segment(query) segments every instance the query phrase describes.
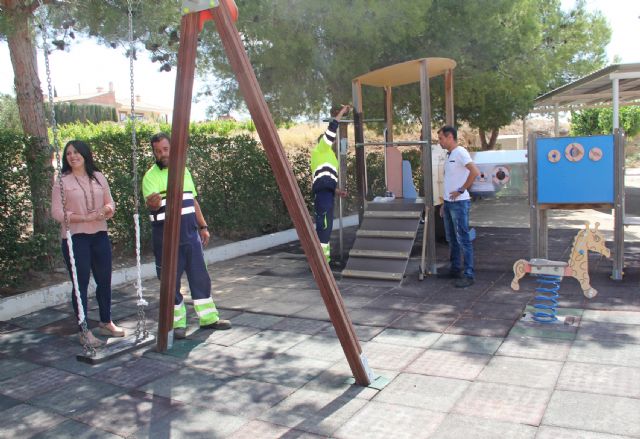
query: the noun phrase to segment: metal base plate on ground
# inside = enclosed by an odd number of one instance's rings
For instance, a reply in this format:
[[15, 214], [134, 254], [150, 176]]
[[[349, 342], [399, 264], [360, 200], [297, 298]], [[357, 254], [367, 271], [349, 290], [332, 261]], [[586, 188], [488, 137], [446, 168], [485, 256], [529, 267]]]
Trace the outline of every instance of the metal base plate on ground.
[[154, 335], [148, 334], [147, 338], [137, 339], [135, 335], [131, 335], [126, 337], [120, 338], [96, 349], [96, 352], [94, 356], [89, 356], [86, 354], [80, 354], [76, 356], [77, 360], [83, 362], [93, 365], [99, 364], [121, 355], [138, 349], [142, 347], [147, 346], [155, 342], [156, 339]]
[[521, 322], [530, 323], [542, 324], [547, 325], [558, 325], [573, 326], [577, 326], [580, 320], [580, 318], [576, 316], [568, 315], [557, 315], [557, 320], [548, 322], [539, 322], [534, 320], [532, 312], [525, 312], [520, 319]]

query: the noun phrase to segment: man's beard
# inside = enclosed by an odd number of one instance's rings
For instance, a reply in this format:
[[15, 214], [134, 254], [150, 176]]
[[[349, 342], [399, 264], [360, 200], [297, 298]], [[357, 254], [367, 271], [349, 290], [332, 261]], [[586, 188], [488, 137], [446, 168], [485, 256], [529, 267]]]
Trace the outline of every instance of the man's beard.
[[166, 167], [161, 160], [156, 160], [156, 164], [159, 168], [159, 169], [163, 170]]

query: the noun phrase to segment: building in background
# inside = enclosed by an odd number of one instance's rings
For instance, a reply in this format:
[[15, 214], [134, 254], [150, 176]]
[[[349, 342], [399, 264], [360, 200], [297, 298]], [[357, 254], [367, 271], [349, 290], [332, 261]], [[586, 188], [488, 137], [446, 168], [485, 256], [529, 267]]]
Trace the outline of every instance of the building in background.
[[[103, 87], [97, 87], [95, 93], [79, 93], [78, 95], [54, 97], [54, 103], [72, 103], [78, 105], [97, 105], [115, 109], [118, 121], [122, 122], [128, 120], [131, 112], [131, 104], [130, 100], [117, 99], [112, 81], [110, 82], [108, 91], [105, 91]], [[162, 122], [168, 123], [173, 109], [158, 106], [146, 103], [141, 99], [140, 95], [136, 95], [134, 105], [135, 111], [136, 120]]]

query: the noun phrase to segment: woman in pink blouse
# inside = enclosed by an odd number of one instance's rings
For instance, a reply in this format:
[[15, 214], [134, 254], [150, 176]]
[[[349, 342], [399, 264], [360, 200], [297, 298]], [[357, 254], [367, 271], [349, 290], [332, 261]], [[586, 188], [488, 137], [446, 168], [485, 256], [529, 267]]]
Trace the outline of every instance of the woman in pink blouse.
[[[74, 256], [82, 305], [86, 316], [87, 310], [87, 291], [91, 271], [97, 285], [96, 294], [99, 307], [100, 321], [98, 330], [101, 335], [120, 337], [125, 335], [124, 330], [116, 326], [111, 319], [111, 286], [112, 260], [111, 243], [107, 233], [107, 220], [114, 216], [115, 206], [108, 184], [104, 176], [95, 165], [89, 146], [84, 141], [74, 140], [67, 143], [63, 151], [62, 166], [62, 182], [65, 204], [63, 209], [60, 185], [56, 180], [52, 190], [52, 217], [61, 224], [62, 252], [71, 277], [71, 266], [67, 242], [65, 215], [72, 238]], [[96, 347], [103, 343], [89, 331], [86, 340], [80, 340]], [[75, 315], [79, 315], [75, 291], [72, 291], [72, 302]]]

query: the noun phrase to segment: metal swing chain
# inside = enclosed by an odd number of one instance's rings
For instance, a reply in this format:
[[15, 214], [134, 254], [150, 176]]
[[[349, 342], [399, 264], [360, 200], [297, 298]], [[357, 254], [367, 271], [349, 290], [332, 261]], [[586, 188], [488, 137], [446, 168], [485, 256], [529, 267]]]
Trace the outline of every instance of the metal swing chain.
[[[48, 92], [48, 100], [50, 107], [50, 115], [53, 138], [53, 146], [56, 158], [57, 176], [57, 182], [59, 187], [63, 212], [67, 243], [72, 274], [72, 278], [78, 309], [78, 320], [82, 333], [81, 340], [85, 354], [90, 357], [95, 356], [96, 350], [90, 343], [87, 335], [89, 331], [83, 306], [80, 295], [76, 264], [73, 249], [72, 236], [70, 230], [70, 224], [66, 206], [66, 201], [64, 189], [62, 181], [62, 161], [60, 153], [60, 146], [58, 136], [58, 128], [55, 113], [50, 65], [49, 58], [49, 46], [47, 38], [47, 28], [43, 19], [37, 13], [35, 15], [42, 33], [44, 57]], [[44, 7], [42, 0], [37, 0], [42, 11]]]
[[134, 201], [134, 223], [135, 227], [136, 259], [137, 274], [136, 289], [138, 297], [137, 308], [137, 315], [138, 317], [135, 332], [136, 340], [148, 338], [148, 330], [146, 326], [145, 307], [149, 304], [142, 296], [141, 265], [140, 235], [139, 204], [138, 169], [137, 145], [135, 121], [135, 104], [134, 59], [135, 50], [133, 34], [133, 7], [132, 0], [128, 0], [128, 29], [129, 45], [130, 87], [131, 109], [130, 116], [132, 139], [132, 163], [133, 179]]

